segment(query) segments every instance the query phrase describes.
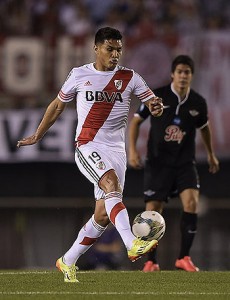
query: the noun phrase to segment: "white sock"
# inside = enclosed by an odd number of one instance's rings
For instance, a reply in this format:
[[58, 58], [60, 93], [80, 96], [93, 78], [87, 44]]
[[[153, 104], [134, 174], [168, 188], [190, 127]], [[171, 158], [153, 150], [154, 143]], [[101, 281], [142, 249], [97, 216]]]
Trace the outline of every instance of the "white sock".
[[110, 220], [114, 226], [115, 226], [121, 237], [125, 245], [128, 250], [131, 248], [133, 240], [135, 239], [135, 237], [132, 232], [131, 229], [128, 213], [126, 208], [122, 201], [122, 194], [118, 192], [111, 192], [105, 195], [105, 208]]
[[94, 214], [88, 221], [81, 229], [78, 234], [77, 238], [70, 249], [65, 253], [63, 259], [64, 263], [68, 265], [69, 266], [73, 264], [75, 264], [79, 257], [87, 251], [102, 234], [105, 231], [106, 227], [102, 227], [101, 225], [97, 224], [94, 218]]

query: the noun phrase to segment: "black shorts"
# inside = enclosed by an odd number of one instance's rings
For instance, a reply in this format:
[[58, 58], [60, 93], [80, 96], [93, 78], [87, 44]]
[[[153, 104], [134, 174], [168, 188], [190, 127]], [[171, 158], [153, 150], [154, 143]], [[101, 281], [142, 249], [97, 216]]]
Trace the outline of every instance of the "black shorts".
[[178, 167], [174, 167], [164, 166], [158, 164], [154, 164], [150, 161], [146, 161], [144, 173], [144, 198], [145, 202], [154, 200], [167, 202], [171, 197], [176, 196], [186, 189], [192, 188], [193, 189], [198, 189], [200, 188], [198, 172], [195, 163], [188, 163], [184, 165]]

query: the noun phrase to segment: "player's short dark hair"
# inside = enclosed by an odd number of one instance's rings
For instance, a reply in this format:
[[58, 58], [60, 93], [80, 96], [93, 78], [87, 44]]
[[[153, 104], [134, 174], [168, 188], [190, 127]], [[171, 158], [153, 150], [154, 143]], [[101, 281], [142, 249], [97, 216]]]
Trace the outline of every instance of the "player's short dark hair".
[[192, 58], [190, 56], [186, 55], [180, 55], [176, 57], [175, 58], [172, 63], [171, 70], [173, 74], [175, 70], [177, 66], [177, 65], [182, 64], [187, 65], [191, 68], [191, 72], [194, 73], [194, 62]]
[[96, 32], [95, 37], [95, 46], [97, 43], [101, 43], [103, 44], [105, 40], [109, 40], [111, 39], [118, 40], [122, 40], [122, 35], [119, 30], [109, 27], [103, 27], [105, 28], [101, 28]]

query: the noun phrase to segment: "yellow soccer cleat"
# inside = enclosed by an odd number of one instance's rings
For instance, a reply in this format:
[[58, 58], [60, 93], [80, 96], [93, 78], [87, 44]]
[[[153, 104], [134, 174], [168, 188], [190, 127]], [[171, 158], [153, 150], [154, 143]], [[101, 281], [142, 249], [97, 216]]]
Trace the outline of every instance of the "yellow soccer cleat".
[[156, 240], [146, 241], [136, 238], [133, 242], [133, 244], [130, 250], [128, 250], [128, 255], [129, 259], [133, 262], [140, 258], [143, 255], [153, 250], [158, 245], [158, 241]]
[[75, 282], [79, 282], [76, 277], [76, 272], [77, 268], [74, 264], [70, 266], [67, 266], [63, 261], [63, 256], [56, 261], [56, 266], [59, 270], [60, 271], [64, 274], [64, 282], [71, 282], [69, 283]]

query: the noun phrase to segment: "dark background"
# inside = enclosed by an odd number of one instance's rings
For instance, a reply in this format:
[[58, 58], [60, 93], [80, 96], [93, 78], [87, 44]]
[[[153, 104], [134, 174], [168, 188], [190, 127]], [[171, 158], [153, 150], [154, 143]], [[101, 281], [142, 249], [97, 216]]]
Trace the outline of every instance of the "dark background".
[[[0, 180], [1, 184], [0, 197], [60, 197], [73, 197], [77, 198], [82, 197], [88, 197], [92, 198], [93, 194], [93, 187], [78, 170], [75, 164], [69, 163], [35, 162], [31, 163], [0, 164]], [[220, 198], [226, 198], [230, 197], [230, 184], [227, 183], [230, 178], [230, 161], [220, 161], [220, 170], [217, 174], [213, 175], [208, 172], [208, 165], [205, 163], [198, 163], [198, 171], [200, 176], [201, 188], [201, 194], [211, 199]], [[126, 187], [125, 185], [124, 195], [128, 197], [142, 197], [142, 183], [143, 171], [138, 171], [128, 168], [126, 178]]]

